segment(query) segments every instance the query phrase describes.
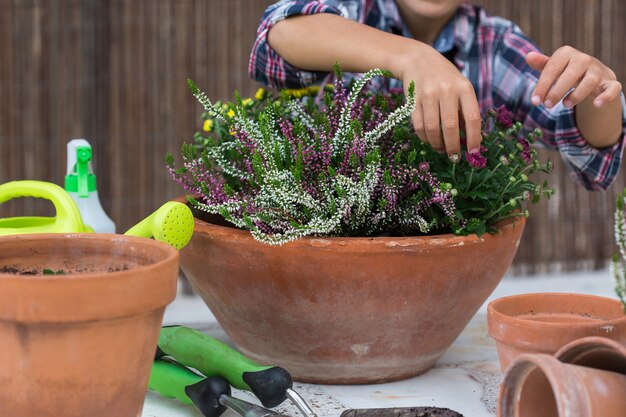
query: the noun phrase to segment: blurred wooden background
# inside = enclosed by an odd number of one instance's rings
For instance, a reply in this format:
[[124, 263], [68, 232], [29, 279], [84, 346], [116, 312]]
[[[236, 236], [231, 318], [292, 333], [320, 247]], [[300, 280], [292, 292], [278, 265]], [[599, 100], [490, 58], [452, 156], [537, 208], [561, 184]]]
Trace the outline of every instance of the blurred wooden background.
[[[163, 161], [167, 151], [177, 153], [182, 142], [191, 140], [193, 133], [200, 129], [200, 108], [186, 88], [185, 79], [192, 78], [213, 99], [230, 100], [234, 89], [239, 89], [243, 96], [253, 94], [257, 87], [247, 76], [248, 57], [261, 14], [271, 0], [0, 0], [0, 183], [21, 179], [40, 179], [62, 184], [65, 172], [65, 144], [71, 138], [83, 137], [89, 140], [94, 148], [95, 166], [102, 204], [122, 232], [181, 191], [167, 176]], [[605, 267], [613, 250], [612, 221], [615, 193], [624, 187], [623, 175], [608, 193], [590, 193], [575, 183], [564, 170], [558, 154], [549, 154], [558, 167], [550, 182], [558, 191], [553, 199], [531, 208], [531, 214], [513, 272], [524, 273], [558, 270], [593, 269]], [[614, 70], [622, 82], [626, 79], [626, 55], [624, 51], [626, 4], [623, 0], [479, 0], [491, 13], [512, 19], [548, 53], [567, 43], [599, 58]], [[0, 206], [0, 216], [44, 213], [51, 208], [25, 201], [15, 201]]]

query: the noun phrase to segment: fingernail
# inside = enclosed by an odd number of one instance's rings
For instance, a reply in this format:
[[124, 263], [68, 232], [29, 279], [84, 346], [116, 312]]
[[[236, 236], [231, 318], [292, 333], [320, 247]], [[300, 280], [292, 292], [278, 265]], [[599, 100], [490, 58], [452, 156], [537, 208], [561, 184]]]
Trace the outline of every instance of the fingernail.
[[479, 152], [479, 149], [477, 148], [472, 148], [474, 149], [469, 149], [468, 152], [470, 154], [475, 154]]
[[531, 100], [534, 106], [535, 105], [539, 105], [541, 103], [541, 99], [539, 95], [535, 95], [533, 96], [532, 96]]
[[550, 108], [552, 108], [554, 104], [553, 103], [551, 100], [547, 99], [546, 101], [545, 99], [544, 105], [545, 103], [545, 107]]
[[450, 161], [454, 163], [458, 163], [460, 160], [460, 155], [457, 153], [453, 153], [449, 155], [449, 157]]
[[596, 99], [594, 102], [594, 104], [596, 107], [600, 107], [604, 105], [604, 101], [600, 99]]
[[571, 101], [569, 100], [564, 100], [563, 103], [566, 107], [570, 108], [574, 106], [573, 105]]

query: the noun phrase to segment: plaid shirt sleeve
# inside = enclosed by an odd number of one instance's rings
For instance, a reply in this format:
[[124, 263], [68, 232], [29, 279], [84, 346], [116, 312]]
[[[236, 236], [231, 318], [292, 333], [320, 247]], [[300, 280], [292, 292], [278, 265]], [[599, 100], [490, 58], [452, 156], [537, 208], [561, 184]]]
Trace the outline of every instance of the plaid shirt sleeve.
[[282, 0], [266, 8], [257, 31], [257, 37], [252, 49], [248, 70], [251, 77], [255, 80], [268, 86], [281, 89], [286, 88], [301, 88], [315, 83], [323, 79], [329, 73], [323, 72], [305, 71], [290, 64], [271, 48], [267, 41], [267, 35], [270, 29], [278, 22], [294, 15], [308, 15], [320, 13], [329, 13], [339, 15], [352, 20], [361, 21], [364, 13], [366, 0]]
[[576, 124], [574, 109], [567, 108], [561, 102], [551, 109], [547, 109], [543, 105], [535, 106], [531, 104], [531, 95], [540, 74], [528, 66], [525, 60], [526, 53], [539, 50], [531, 41], [527, 39], [518, 27], [514, 25], [503, 35], [494, 55], [494, 102], [497, 106], [504, 104], [514, 111], [515, 119], [522, 121], [526, 132], [538, 128], [544, 132], [542, 142], [545, 147], [559, 151], [562, 158], [571, 169], [572, 175], [589, 190], [603, 190], [608, 188], [616, 178], [621, 164], [626, 128], [626, 103], [622, 93], [622, 135], [615, 145], [601, 149], [594, 148], [585, 140]]

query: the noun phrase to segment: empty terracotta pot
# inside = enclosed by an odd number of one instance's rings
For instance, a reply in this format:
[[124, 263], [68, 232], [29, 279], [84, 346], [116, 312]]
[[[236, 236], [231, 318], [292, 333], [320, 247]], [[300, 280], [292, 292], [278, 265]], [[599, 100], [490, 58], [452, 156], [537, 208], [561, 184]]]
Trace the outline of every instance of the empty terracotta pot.
[[497, 410], [498, 417], [623, 417], [626, 411], [626, 376], [617, 373], [563, 363], [553, 356], [542, 354], [521, 354], [511, 365], [505, 374], [500, 389]]
[[500, 363], [503, 371], [507, 369], [509, 363], [520, 353], [543, 353], [552, 355], [565, 345], [577, 339], [590, 336], [602, 336], [626, 343], [626, 316], [619, 301], [608, 298], [583, 294], [559, 293], [537, 293], [535, 294], [524, 294], [500, 298], [491, 302], [488, 306], [488, 327], [490, 336], [496, 341]]
[[280, 246], [269, 246], [254, 240], [249, 232], [196, 218], [194, 235], [188, 246], [181, 251], [181, 267], [196, 291], [204, 300], [228, 335], [242, 352], [260, 362], [285, 367], [297, 381], [333, 384], [370, 383], [402, 379], [419, 374], [429, 369], [452, 343], [498, 283], [512, 262], [522, 234], [524, 221], [502, 223], [496, 235], [405, 237], [345, 238], [305, 238]]
[[600, 337], [587, 337], [575, 341], [568, 344], [559, 350], [555, 355], [561, 362], [615, 372], [626, 375], [626, 345], [611, 339]]
[[[0, 387], [0, 416], [15, 417], [138, 417], [141, 412], [165, 306], [175, 298], [178, 270], [178, 252], [169, 245], [148, 239], [117, 235], [93, 234], [57, 235], [21, 235], [0, 237]], [[48, 269], [63, 275], [41, 275], [43, 269]]]

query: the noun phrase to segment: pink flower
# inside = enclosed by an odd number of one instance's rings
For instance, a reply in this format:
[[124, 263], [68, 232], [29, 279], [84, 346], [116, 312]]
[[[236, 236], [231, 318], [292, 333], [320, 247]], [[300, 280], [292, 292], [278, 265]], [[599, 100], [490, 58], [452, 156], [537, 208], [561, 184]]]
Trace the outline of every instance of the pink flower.
[[518, 142], [518, 149], [522, 150], [521, 155], [523, 160], [527, 163], [532, 159], [532, 154], [530, 144], [526, 139], [519, 139]]
[[487, 158], [484, 156], [479, 152], [474, 152], [472, 153], [466, 152], [466, 158], [469, 164], [473, 167], [477, 169], [481, 169], [486, 167], [487, 162]]
[[505, 105], [501, 105], [497, 110], [496, 120], [499, 125], [503, 128], [507, 129], [512, 127], [513, 125], [512, 117], [512, 113], [506, 109]]

